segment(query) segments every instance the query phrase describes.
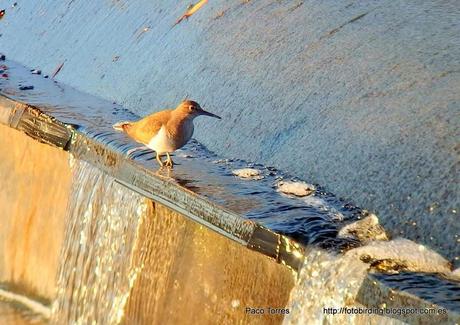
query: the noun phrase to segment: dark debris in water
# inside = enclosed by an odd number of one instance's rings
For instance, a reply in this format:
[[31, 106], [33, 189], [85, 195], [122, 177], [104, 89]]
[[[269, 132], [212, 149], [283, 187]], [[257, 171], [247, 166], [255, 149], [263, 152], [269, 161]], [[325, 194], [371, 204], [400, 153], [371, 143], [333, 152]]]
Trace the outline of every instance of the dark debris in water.
[[56, 77], [56, 76], [62, 69], [64, 65], [64, 61], [63, 63], [59, 64], [55, 70], [52, 75], [52, 78]]
[[390, 273], [390, 274], [402, 272], [411, 270], [410, 269], [407, 264], [402, 261], [398, 261], [391, 259], [375, 259], [368, 255], [364, 255], [360, 257], [363, 262], [369, 264], [372, 269], [378, 272], [385, 273]]
[[19, 90], [30, 90], [34, 89], [34, 86], [30, 85], [19, 85]]

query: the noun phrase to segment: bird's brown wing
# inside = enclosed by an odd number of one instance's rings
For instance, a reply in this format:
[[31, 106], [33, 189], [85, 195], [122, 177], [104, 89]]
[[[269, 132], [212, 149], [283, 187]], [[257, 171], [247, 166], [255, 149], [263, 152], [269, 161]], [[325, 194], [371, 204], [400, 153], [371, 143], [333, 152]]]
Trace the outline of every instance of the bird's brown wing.
[[162, 126], [166, 124], [170, 117], [172, 110], [165, 110], [149, 115], [138, 121], [133, 123], [131, 128], [127, 131], [128, 135], [138, 142], [145, 144], [148, 144], [152, 138], [158, 133]]

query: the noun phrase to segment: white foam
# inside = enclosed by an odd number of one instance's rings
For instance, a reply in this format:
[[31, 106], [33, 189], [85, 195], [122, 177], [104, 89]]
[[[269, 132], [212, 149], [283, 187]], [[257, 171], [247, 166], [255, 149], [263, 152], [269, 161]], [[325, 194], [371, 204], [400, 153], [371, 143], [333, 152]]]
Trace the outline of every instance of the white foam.
[[237, 169], [232, 171], [232, 174], [241, 178], [256, 180], [258, 180], [263, 178], [265, 177], [261, 175], [261, 171], [257, 169], [249, 168], [244, 168], [242, 169]]
[[277, 190], [285, 194], [289, 194], [301, 197], [309, 195], [315, 191], [316, 190], [315, 186], [312, 185], [304, 182], [292, 182], [280, 181], [277, 185]]

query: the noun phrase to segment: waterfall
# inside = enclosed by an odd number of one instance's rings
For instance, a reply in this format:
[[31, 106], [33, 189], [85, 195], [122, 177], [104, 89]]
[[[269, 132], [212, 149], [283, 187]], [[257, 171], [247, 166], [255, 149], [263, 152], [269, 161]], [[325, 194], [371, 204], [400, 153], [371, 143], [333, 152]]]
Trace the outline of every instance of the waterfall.
[[57, 282], [57, 297], [52, 307], [52, 323], [61, 324], [118, 324], [123, 318], [124, 308], [135, 280], [141, 269], [132, 254], [137, 244], [139, 226], [147, 215], [149, 203], [146, 199], [116, 183], [113, 179], [87, 163], [71, 159], [71, 163], [74, 177], [71, 196], [67, 214], [66, 233], [61, 255], [61, 262]]

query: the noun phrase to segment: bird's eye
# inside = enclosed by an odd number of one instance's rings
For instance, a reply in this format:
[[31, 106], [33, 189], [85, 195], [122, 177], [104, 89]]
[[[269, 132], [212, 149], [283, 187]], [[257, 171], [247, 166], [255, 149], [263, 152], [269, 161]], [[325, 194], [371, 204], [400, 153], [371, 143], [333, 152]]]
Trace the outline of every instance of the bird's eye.
[[193, 105], [189, 106], [189, 110], [191, 111], [195, 110], [195, 106], [191, 106]]

